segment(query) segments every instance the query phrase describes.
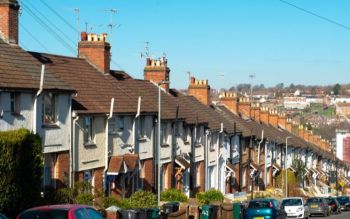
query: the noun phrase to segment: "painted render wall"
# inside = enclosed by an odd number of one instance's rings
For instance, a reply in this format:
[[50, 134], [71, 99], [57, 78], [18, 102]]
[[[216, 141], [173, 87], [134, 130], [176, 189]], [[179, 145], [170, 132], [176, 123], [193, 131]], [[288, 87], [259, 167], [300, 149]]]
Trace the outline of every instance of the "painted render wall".
[[105, 134], [106, 122], [107, 116], [93, 116], [93, 129], [94, 137], [93, 141], [96, 145], [85, 145], [84, 139], [83, 120], [86, 116], [80, 116], [76, 123], [73, 127], [75, 128], [75, 140], [74, 149], [75, 153], [74, 158], [75, 158], [74, 167], [75, 165], [74, 171], [81, 171], [103, 167], [105, 166], [105, 145], [106, 139]]
[[[43, 101], [44, 92], [37, 98], [36, 127], [37, 133], [41, 136], [43, 148], [43, 152], [46, 153], [65, 151], [70, 149], [71, 133], [71, 94], [56, 93], [55, 112], [57, 120], [55, 126], [44, 126], [42, 121]], [[3, 115], [0, 119], [0, 131], [13, 130], [21, 128], [25, 128], [33, 131], [34, 105], [34, 100], [35, 94], [28, 92], [20, 92], [19, 98], [20, 106], [20, 115], [14, 115], [11, 113], [10, 92], [0, 92], [0, 113], [2, 110]]]

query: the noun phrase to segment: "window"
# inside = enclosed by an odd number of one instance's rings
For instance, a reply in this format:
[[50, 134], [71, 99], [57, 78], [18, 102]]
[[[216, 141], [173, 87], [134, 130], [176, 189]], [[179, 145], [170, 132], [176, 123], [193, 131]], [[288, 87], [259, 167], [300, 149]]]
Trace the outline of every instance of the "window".
[[139, 125], [138, 134], [139, 138], [145, 138], [147, 137], [146, 132], [146, 118], [144, 117], [139, 117]]
[[18, 114], [19, 116], [20, 112], [20, 93], [12, 92], [10, 94], [10, 101], [11, 113], [14, 114]]
[[52, 93], [46, 93], [44, 96], [43, 122], [45, 124], [51, 124], [56, 123], [57, 120], [56, 115], [56, 95]]
[[124, 129], [124, 125], [125, 121], [124, 120], [124, 116], [120, 116], [122, 117], [119, 117], [117, 121], [119, 122], [117, 124], [118, 126], [117, 125], [118, 131], [123, 131]]
[[116, 134], [117, 132], [116, 123], [117, 125], [116, 120], [116, 119], [117, 118], [113, 117], [112, 118], [108, 120], [108, 130], [109, 134]]
[[163, 123], [161, 127], [162, 145], [163, 144], [168, 144], [168, 137], [167, 128], [167, 124], [165, 123]]
[[84, 140], [85, 144], [93, 144], [94, 137], [93, 130], [93, 118], [89, 116], [84, 118]]
[[90, 216], [91, 219], [103, 219], [102, 215], [100, 213], [95, 210], [91, 208], [87, 208], [87, 211]]
[[75, 218], [78, 219], [82, 219], [89, 218], [89, 216], [88, 216], [86, 211], [84, 210], [86, 209], [81, 208], [79, 209], [77, 209], [74, 213]]
[[210, 150], [215, 150], [215, 145], [217, 142], [217, 136], [214, 134], [212, 134], [210, 144]]

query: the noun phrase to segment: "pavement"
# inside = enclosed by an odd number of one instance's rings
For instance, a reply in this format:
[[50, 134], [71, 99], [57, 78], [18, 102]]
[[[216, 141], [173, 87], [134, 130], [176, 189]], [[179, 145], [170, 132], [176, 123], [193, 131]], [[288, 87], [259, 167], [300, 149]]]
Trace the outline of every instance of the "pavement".
[[327, 217], [312, 216], [310, 219], [318, 219], [318, 218], [322, 219], [320, 218], [325, 219], [350, 219], [350, 211], [343, 211], [342, 213], [337, 215], [338, 214], [332, 214], [331, 216]]

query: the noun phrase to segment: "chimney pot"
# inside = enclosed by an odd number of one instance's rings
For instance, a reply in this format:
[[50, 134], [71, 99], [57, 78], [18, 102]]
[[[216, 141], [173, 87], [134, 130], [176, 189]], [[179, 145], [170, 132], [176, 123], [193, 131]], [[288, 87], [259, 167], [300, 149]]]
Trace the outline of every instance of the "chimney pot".
[[81, 41], [87, 41], [88, 36], [87, 32], [81, 32]]

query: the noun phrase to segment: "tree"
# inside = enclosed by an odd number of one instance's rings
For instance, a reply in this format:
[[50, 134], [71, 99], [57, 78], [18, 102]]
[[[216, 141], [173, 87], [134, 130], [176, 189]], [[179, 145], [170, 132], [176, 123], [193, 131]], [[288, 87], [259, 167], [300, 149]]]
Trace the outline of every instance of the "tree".
[[333, 94], [335, 95], [339, 95], [341, 90], [341, 86], [338, 82], [332, 89]]
[[303, 186], [304, 185], [303, 181], [304, 183], [305, 173], [306, 173], [305, 168], [306, 166], [304, 162], [300, 159], [294, 159], [292, 163], [293, 170], [294, 168], [296, 172], [296, 178], [299, 185]]
[[40, 203], [41, 199], [41, 184], [43, 165], [43, 160], [41, 142], [40, 137], [25, 129], [19, 129], [19, 130], [0, 132], [0, 212], [4, 213], [11, 218], [15, 218], [18, 213], [23, 210], [34, 206]]

